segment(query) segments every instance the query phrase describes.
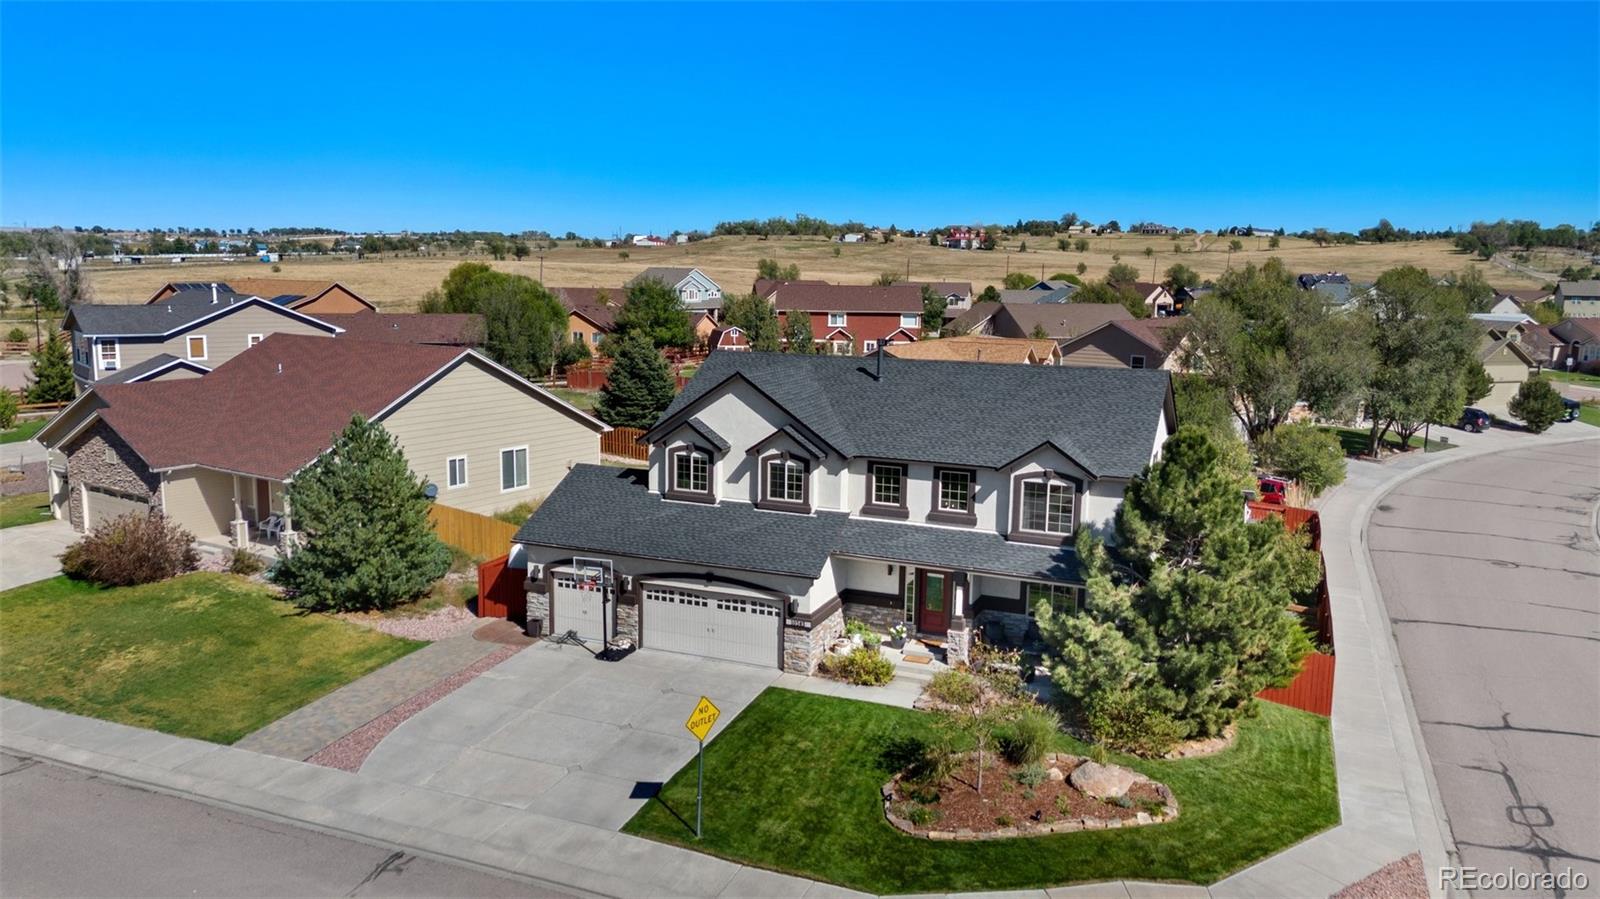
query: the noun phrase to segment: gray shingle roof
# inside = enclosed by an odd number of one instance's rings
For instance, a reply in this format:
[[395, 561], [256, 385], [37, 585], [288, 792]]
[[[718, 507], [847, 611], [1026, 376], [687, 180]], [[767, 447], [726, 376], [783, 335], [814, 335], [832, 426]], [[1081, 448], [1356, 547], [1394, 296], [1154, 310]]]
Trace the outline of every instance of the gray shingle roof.
[[141, 305], [107, 304], [77, 304], [70, 307], [64, 327], [87, 334], [109, 336], [157, 335], [171, 333], [199, 320], [258, 298], [219, 290], [214, 300], [209, 288], [202, 290], [188, 290], [154, 303]]
[[910, 563], [954, 565], [979, 573], [1074, 582], [1081, 580], [1073, 548], [1008, 543], [998, 534], [849, 518], [843, 513], [823, 512], [812, 515], [763, 511], [745, 503], [726, 503], [716, 506], [670, 502], [649, 491], [642, 471], [592, 465], [577, 465], [512, 538], [518, 543], [810, 578], [818, 577], [828, 557], [835, 554]]
[[189, 368], [200, 373], [208, 373], [211, 369], [207, 366], [181, 359], [170, 354], [162, 353], [154, 356], [136, 365], [107, 374], [97, 380], [97, 384], [129, 383], [138, 381], [153, 373], [173, 365]]
[[688, 419], [687, 425], [691, 428], [718, 450], [725, 453], [731, 448], [729, 443], [718, 433], [698, 417]]
[[724, 352], [711, 355], [657, 423], [651, 434], [693, 410], [695, 402], [729, 378], [741, 375], [842, 455], [999, 468], [1044, 443], [1053, 443], [1097, 477], [1132, 477], [1144, 468], [1155, 445], [1156, 430], [1171, 391], [1166, 371], [909, 360], [886, 356], [882, 361], [883, 379], [873, 377], [877, 359], [789, 354]]
[[626, 286], [631, 286], [644, 280], [651, 279], [657, 280], [671, 287], [675, 287], [696, 270], [692, 267], [652, 266], [647, 268], [638, 275], [626, 282]]

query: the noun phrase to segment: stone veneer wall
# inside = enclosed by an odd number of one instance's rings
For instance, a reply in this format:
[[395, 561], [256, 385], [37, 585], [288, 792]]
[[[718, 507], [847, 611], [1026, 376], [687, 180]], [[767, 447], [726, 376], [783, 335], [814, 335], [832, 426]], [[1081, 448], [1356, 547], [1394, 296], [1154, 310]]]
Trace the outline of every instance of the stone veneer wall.
[[1014, 612], [985, 609], [976, 616], [976, 627], [979, 633], [987, 638], [993, 626], [1003, 631], [1005, 642], [1010, 645], [1021, 645], [1033, 621], [1028, 615]]
[[860, 620], [880, 634], [887, 634], [889, 628], [897, 624], [905, 624], [903, 608], [854, 603], [843, 603], [843, 612], [846, 619]]
[[526, 612], [529, 633], [533, 632], [536, 622], [538, 622], [538, 632], [540, 636], [547, 636], [551, 634], [550, 619], [551, 604], [547, 580], [542, 579], [538, 581], [525, 580]]
[[615, 638], [629, 640], [636, 649], [639, 645], [639, 614], [640, 608], [638, 604], [618, 603], [614, 606], [616, 615], [615, 626]]
[[841, 607], [825, 619], [809, 629], [785, 626], [783, 634], [784, 671], [809, 675], [814, 674], [829, 645], [844, 635], [844, 613]]
[[127, 443], [102, 420], [65, 450], [69, 484], [68, 511], [71, 524], [78, 532], [85, 529], [82, 492], [85, 485], [100, 487], [120, 493], [145, 497], [153, 511], [161, 511], [160, 477], [149, 470]]

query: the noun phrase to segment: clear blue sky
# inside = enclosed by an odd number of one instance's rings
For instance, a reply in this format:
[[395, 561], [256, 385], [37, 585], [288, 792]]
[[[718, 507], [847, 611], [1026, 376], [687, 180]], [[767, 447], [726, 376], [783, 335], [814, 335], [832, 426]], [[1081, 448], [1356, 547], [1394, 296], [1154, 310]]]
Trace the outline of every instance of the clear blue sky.
[[1400, 226], [1441, 227], [1503, 216], [1586, 225], [1600, 217], [1600, 4], [1186, 4], [598, 5], [30, 4], [0, 3], [0, 223], [135, 227], [324, 225], [359, 230], [532, 229], [600, 234], [706, 228], [720, 220], [803, 213], [909, 227], [1062, 215], [1211, 227], [1232, 223], [1357, 229], [1384, 215]]

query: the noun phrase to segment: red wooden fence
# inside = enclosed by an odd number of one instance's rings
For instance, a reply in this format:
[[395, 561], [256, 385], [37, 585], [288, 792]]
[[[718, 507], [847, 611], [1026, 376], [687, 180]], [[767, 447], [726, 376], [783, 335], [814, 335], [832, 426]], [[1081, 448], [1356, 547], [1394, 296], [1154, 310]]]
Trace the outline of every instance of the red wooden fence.
[[523, 587], [527, 569], [507, 568], [509, 556], [503, 555], [478, 565], [478, 590], [477, 613], [478, 617], [504, 618], [526, 624], [526, 596]]
[[619, 426], [601, 435], [601, 454], [616, 456], [641, 461], [648, 461], [648, 445], [638, 442], [638, 438], [643, 437], [644, 430]]
[[1300, 672], [1287, 687], [1262, 690], [1257, 694], [1258, 698], [1325, 716], [1331, 715], [1335, 666], [1334, 656], [1314, 652], [1306, 655]]

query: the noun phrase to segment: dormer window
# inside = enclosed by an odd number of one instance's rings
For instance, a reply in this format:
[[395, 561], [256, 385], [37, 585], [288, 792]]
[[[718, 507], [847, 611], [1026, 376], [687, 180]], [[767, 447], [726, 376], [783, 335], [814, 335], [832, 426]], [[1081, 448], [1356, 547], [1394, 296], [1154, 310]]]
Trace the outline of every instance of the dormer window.
[[1054, 472], [1043, 471], [1015, 476], [1013, 483], [1012, 540], [1057, 545], [1067, 542], [1074, 533], [1077, 516], [1077, 495], [1081, 489], [1077, 482]]
[[715, 502], [715, 497], [712, 490], [712, 477], [713, 457], [711, 451], [693, 446], [679, 446], [668, 450], [668, 472], [669, 478], [665, 495], [670, 499], [698, 502]]
[[868, 467], [868, 487], [866, 499], [862, 509], [863, 514], [902, 518], [908, 517], [906, 498], [907, 469], [904, 465], [881, 462], [869, 462]]
[[761, 462], [758, 507], [771, 510], [807, 513], [811, 511], [809, 499], [809, 463], [803, 459], [794, 457], [786, 452], [764, 457]]

